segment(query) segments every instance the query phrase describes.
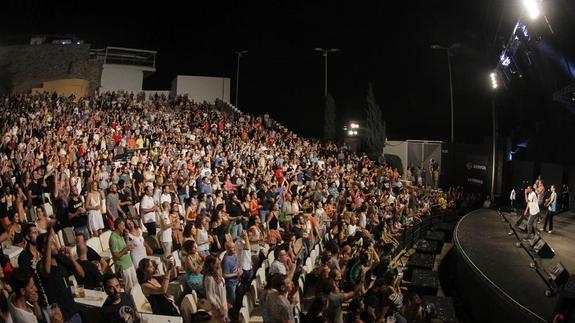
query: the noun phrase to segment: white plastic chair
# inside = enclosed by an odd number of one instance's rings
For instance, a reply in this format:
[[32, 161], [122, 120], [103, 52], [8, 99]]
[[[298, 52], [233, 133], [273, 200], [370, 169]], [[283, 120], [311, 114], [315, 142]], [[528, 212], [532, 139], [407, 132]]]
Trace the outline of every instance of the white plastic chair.
[[310, 273], [313, 269], [313, 267], [312, 262], [310, 257], [308, 257], [305, 262], [304, 271], [305, 269], [306, 273]]
[[261, 269], [262, 267], [265, 270], [270, 267], [270, 266], [273, 261], [268, 260], [270, 259], [265, 259], [262, 263]]
[[310, 255], [312, 266], [315, 265], [317, 257], [318, 253], [317, 255], [317, 250], [315, 249], [313, 250], [312, 251]]
[[256, 280], [252, 280], [251, 284], [250, 285], [250, 293], [251, 293], [253, 297], [254, 305], [255, 306], [259, 305], [260, 300], [259, 297], [258, 288]]
[[49, 193], [44, 193], [44, 201], [46, 201], [51, 204], [52, 204], [51, 198]]
[[267, 282], [266, 281], [266, 276], [265, 269], [263, 268], [259, 268], [256, 272], [256, 277], [255, 281], [257, 282], [258, 286], [259, 289], [262, 290], [264, 289]]
[[65, 243], [63, 234], [63, 230], [58, 230], [57, 235], [59, 241], [61, 246], [65, 246]]
[[191, 317], [193, 314], [197, 312], [197, 295], [194, 290], [191, 293], [186, 295], [182, 301], [180, 308], [180, 311], [184, 320], [184, 323], [190, 323], [192, 322]]
[[152, 308], [150, 304], [147, 299], [143, 293], [140, 284], [135, 284], [130, 291], [130, 293], [133, 299], [136, 309], [139, 313], [147, 313], [151, 314], [153, 313]]
[[108, 251], [109, 249], [109, 240], [112, 232], [113, 231], [109, 230], [104, 232], [100, 235], [100, 239], [103, 252], [104, 251]]
[[43, 206], [46, 213], [46, 216], [49, 217], [53, 216], [54, 214], [53, 208], [51, 204], [49, 203], [45, 203]]
[[240, 310], [239, 315], [239, 322], [242, 323], [250, 323], [250, 315], [247, 308], [246, 307], [242, 307]]
[[100, 255], [103, 253], [103, 250], [101, 242], [99, 238], [97, 237], [92, 237], [86, 241], [86, 244]]

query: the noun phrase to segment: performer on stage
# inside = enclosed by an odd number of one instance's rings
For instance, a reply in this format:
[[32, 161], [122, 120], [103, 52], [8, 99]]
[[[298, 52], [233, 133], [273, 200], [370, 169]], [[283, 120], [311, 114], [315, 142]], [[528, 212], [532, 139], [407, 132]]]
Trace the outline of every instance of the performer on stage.
[[515, 206], [516, 196], [516, 192], [514, 188], [511, 190], [510, 197], [510, 206], [512, 211], [514, 211], [516, 210]]
[[569, 187], [565, 184], [563, 184], [561, 194], [561, 211], [567, 211], [569, 208]]
[[540, 175], [538, 179], [538, 184], [534, 189], [535, 192], [537, 196], [537, 201], [539, 208], [540, 216], [536, 219], [537, 223], [536, 224], [536, 228], [540, 226], [540, 222], [542, 221], [542, 215], [546, 215], [547, 207], [545, 203], [545, 199], [546, 189], [544, 184], [542, 180]]
[[524, 212], [524, 216], [528, 216], [527, 215], [529, 211], [528, 224], [528, 229], [527, 227], [528, 234], [525, 240], [532, 239], [536, 229], [536, 220], [539, 216], [540, 212], [537, 195], [534, 191], [531, 186], [528, 186], [525, 191], [525, 200], [527, 204], [526, 208]]
[[553, 216], [555, 215], [557, 208], [557, 196], [556, 189], [555, 185], [551, 185], [551, 196], [546, 200], [545, 204], [548, 208], [547, 216], [546, 216], [544, 224], [543, 231], [547, 230], [547, 225], [549, 222], [549, 229], [548, 233], [551, 234], [553, 229]]

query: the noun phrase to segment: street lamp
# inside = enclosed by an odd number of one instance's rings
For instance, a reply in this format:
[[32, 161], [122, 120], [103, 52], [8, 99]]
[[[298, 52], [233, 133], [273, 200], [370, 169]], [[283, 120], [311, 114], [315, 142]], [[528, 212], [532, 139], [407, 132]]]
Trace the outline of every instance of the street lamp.
[[436, 44], [431, 45], [430, 48], [432, 49], [441, 50], [445, 50], [447, 55], [449, 74], [450, 94], [451, 116], [451, 143], [454, 143], [454, 113], [453, 90], [452, 82], [451, 63], [450, 59], [451, 55], [451, 51], [452, 49], [460, 47], [462, 45], [459, 43], [455, 43], [448, 47], [441, 46]]
[[493, 92], [491, 97], [492, 109], [492, 159], [491, 194], [491, 202], [494, 202], [495, 184], [496, 157], [497, 139], [496, 141], [497, 135], [497, 114], [495, 97], [498, 86], [498, 76], [496, 72], [491, 72], [490, 75], [491, 84]]
[[358, 123], [354, 121], [350, 121], [349, 124], [344, 126], [343, 130], [350, 136], [356, 136], [359, 134], [358, 131], [360, 127]]
[[240, 109], [239, 108], [239, 104], [238, 100], [239, 92], [239, 86], [240, 66], [240, 60], [243, 54], [245, 54], [249, 51], [245, 50], [240, 50], [242, 51], [238, 51], [234, 52], [237, 54], [237, 65], [236, 84], [235, 103], [236, 108]]
[[523, 0], [523, 3], [529, 17], [533, 20], [537, 19], [539, 16], [541, 12], [540, 7], [540, 1], [534, 0]]
[[321, 52], [322, 52], [324, 57], [325, 63], [325, 79], [324, 83], [325, 88], [324, 92], [324, 96], [327, 97], [328, 92], [327, 88], [328, 76], [328, 53], [333, 52], [338, 52], [341, 50], [337, 48], [332, 48], [326, 49], [317, 47], [313, 49], [316, 51]]

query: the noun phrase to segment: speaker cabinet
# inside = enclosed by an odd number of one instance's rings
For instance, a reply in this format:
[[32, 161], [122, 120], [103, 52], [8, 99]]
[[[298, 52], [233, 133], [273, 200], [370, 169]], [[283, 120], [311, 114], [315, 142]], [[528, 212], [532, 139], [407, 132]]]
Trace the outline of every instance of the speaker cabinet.
[[532, 249], [542, 258], [553, 258], [555, 254], [554, 250], [546, 243], [544, 239], [540, 238], [535, 244]]
[[563, 285], [569, 280], [570, 276], [569, 272], [564, 267], [561, 262], [560, 262], [555, 265], [549, 268], [548, 272], [549, 272], [550, 279], [554, 281], [557, 286], [561, 286]]

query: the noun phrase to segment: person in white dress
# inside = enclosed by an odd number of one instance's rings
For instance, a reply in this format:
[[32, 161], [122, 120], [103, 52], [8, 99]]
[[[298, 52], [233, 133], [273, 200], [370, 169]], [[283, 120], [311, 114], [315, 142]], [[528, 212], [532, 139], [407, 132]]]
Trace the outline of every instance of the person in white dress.
[[147, 254], [146, 249], [146, 244], [141, 229], [137, 226], [135, 224], [133, 220], [128, 218], [126, 221], [126, 225], [128, 240], [132, 244], [133, 248], [131, 252], [131, 257], [133, 262], [135, 266], [139, 266], [138, 265], [142, 258], [146, 258]]
[[161, 232], [160, 241], [162, 245], [162, 248], [164, 252], [164, 257], [167, 259], [170, 254], [171, 256], [172, 250], [172, 246], [173, 242], [172, 235], [172, 224], [170, 216], [171, 206], [167, 201], [162, 204], [162, 210], [160, 214], [161, 222]]
[[98, 237], [104, 227], [104, 224], [101, 210], [102, 200], [101, 196], [98, 190], [98, 183], [95, 181], [90, 184], [91, 189], [86, 198], [85, 207], [87, 211], [88, 219], [88, 225], [90, 232], [92, 236]]

